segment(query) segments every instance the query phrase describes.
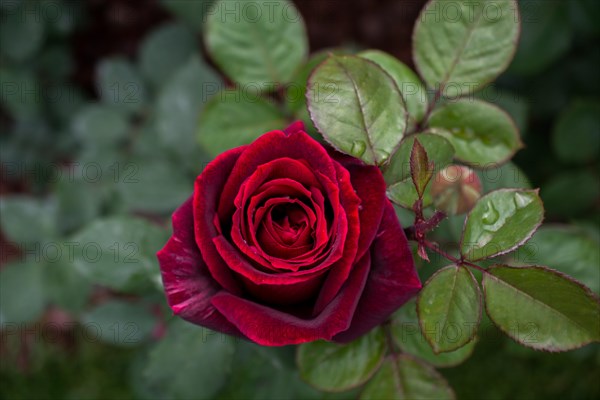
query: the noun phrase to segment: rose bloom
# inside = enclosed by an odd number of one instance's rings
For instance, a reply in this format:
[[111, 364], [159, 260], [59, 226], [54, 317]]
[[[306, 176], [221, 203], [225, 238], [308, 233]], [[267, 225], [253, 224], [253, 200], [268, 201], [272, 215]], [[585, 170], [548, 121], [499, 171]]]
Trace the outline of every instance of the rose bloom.
[[326, 148], [306, 134], [302, 122], [296, 122], [285, 130], [266, 133], [251, 144], [227, 151], [210, 163], [196, 180], [193, 196], [173, 213], [173, 235], [158, 255], [167, 300], [174, 313], [187, 321], [221, 332], [245, 338], [262, 345], [274, 346], [296, 344], [322, 339], [344, 343], [357, 338], [383, 322], [421, 288], [405, 234], [386, 195], [386, 187], [380, 169]]

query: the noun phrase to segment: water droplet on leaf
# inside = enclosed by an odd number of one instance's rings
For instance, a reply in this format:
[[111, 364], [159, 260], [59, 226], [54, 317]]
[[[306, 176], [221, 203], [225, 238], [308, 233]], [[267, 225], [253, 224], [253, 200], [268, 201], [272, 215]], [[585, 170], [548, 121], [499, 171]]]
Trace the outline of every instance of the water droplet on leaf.
[[353, 156], [357, 157], [361, 157], [364, 153], [366, 149], [366, 143], [363, 141], [358, 141], [358, 140], [353, 142], [352, 146], [350, 151]]
[[486, 207], [487, 207], [485, 212], [482, 217], [482, 221], [484, 225], [494, 225], [498, 220], [500, 216], [500, 214], [499, 213], [491, 202], [488, 202]]
[[457, 127], [450, 130], [455, 137], [466, 140], [471, 140], [475, 138], [476, 137], [475, 132], [472, 128], [466, 127]]
[[386, 161], [390, 156], [390, 153], [387, 151], [379, 149], [375, 149], [375, 154], [378, 163], [382, 163]]
[[514, 197], [515, 204], [518, 210], [526, 207], [528, 205], [533, 202], [533, 198], [530, 196], [526, 194], [517, 192]]

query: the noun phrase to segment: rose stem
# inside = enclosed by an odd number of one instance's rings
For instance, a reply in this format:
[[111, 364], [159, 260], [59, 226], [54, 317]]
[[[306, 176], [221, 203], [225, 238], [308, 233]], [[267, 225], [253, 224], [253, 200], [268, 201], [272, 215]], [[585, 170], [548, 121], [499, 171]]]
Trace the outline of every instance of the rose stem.
[[459, 259], [453, 256], [439, 248], [439, 245], [433, 243], [428, 241], [424, 241], [424, 245], [429, 249], [435, 252], [445, 258], [459, 265], [464, 265], [469, 266], [478, 270], [485, 273], [487, 272], [485, 269], [477, 265], [462, 259]]

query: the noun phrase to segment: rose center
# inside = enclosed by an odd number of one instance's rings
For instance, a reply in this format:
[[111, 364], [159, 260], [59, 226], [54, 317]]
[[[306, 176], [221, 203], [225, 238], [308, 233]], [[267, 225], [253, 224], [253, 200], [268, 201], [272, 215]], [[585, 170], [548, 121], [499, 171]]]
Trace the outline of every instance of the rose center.
[[308, 217], [302, 208], [295, 204], [286, 204], [273, 207], [270, 214], [273, 229], [283, 244], [290, 245], [295, 243], [298, 239], [300, 235], [308, 226]]
[[263, 217], [257, 232], [257, 237], [258, 243], [265, 253], [277, 258], [290, 259], [305, 253], [312, 249], [314, 241], [313, 233], [314, 215], [312, 220], [302, 205], [297, 203], [297, 199], [287, 203], [280, 203], [272, 206]]

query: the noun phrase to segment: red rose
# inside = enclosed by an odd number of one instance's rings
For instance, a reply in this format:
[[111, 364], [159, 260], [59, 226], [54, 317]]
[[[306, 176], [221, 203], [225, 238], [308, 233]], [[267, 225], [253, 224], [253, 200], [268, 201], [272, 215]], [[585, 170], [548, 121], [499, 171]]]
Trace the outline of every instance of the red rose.
[[421, 286], [405, 236], [391, 204], [387, 199], [385, 183], [378, 168], [366, 165], [356, 159], [327, 150], [305, 133], [301, 122], [296, 122], [285, 130], [266, 133], [251, 144], [233, 149], [222, 154], [209, 164], [197, 179], [193, 196], [173, 214], [173, 235], [158, 255], [168, 302], [175, 314], [191, 322], [218, 331], [247, 338], [261, 345], [288, 345], [322, 339], [344, 342], [357, 338], [379, 324], [417, 292]]

